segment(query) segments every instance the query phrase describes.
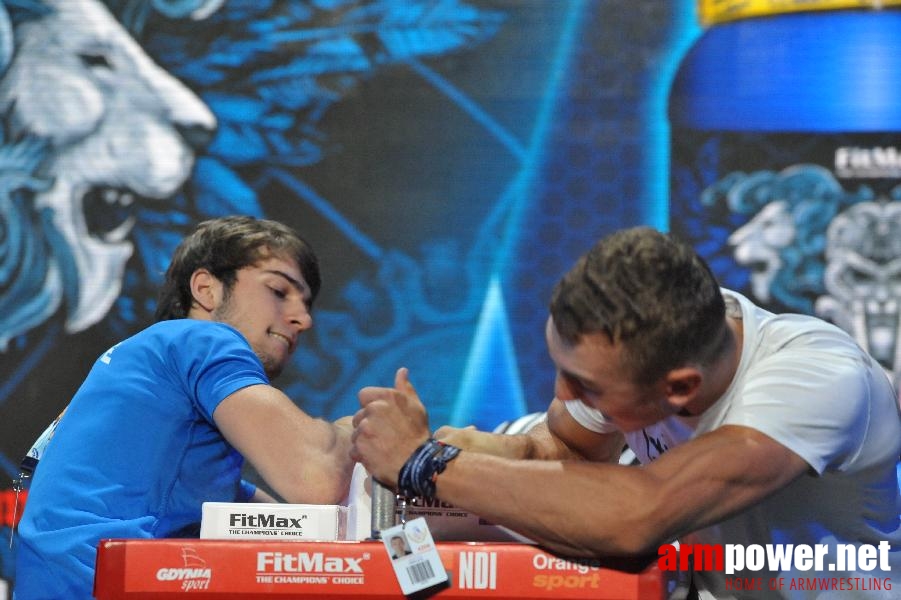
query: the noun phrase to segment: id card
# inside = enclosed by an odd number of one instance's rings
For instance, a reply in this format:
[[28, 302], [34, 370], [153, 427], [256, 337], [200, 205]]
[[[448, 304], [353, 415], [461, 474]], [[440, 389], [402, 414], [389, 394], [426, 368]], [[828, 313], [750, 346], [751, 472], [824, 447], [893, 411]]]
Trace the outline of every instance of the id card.
[[439, 585], [446, 587], [448, 580], [448, 575], [441, 561], [427, 524], [424, 518], [420, 517], [381, 531], [381, 537], [387, 551], [400, 586], [405, 595], [410, 595], [416, 592]]

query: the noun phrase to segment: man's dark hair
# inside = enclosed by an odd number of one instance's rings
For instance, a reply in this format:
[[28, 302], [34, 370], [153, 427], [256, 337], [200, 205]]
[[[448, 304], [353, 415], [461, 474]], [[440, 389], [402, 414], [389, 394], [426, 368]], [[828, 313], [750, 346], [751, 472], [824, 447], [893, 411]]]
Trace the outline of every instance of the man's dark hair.
[[611, 343], [619, 343], [623, 349], [623, 366], [637, 383], [652, 383], [672, 369], [691, 364], [706, 365], [722, 350], [728, 339], [725, 318], [725, 304], [718, 283], [707, 265], [690, 246], [648, 227], [637, 227], [617, 232], [601, 240], [572, 267], [555, 287], [550, 304], [550, 313], [557, 332], [565, 343], [575, 346], [585, 334], [604, 333]]
[[191, 276], [198, 269], [206, 269], [224, 284], [226, 294], [232, 289], [239, 269], [253, 265], [271, 256], [276, 256], [295, 260], [311, 292], [310, 306], [317, 295], [321, 284], [318, 260], [311, 247], [291, 228], [279, 222], [246, 216], [229, 216], [203, 221], [178, 246], [168, 268], [163, 286], [160, 293], [155, 316], [157, 321], [185, 318], [190, 310], [193, 298], [190, 287]]

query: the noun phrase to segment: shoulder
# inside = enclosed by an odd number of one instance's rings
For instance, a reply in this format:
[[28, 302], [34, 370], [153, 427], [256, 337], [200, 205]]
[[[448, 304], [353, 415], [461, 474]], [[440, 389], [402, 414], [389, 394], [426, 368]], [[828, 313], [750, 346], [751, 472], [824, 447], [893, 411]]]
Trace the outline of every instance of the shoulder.
[[175, 365], [211, 364], [232, 359], [249, 360], [255, 364], [258, 360], [251, 347], [242, 334], [232, 327], [222, 323], [192, 319], [178, 319], [159, 322], [148, 327], [132, 337], [125, 340], [108, 352], [119, 356], [126, 355], [138, 360], [153, 357], [166, 364]]
[[756, 361], [779, 355], [780, 360], [798, 359], [802, 363], [805, 359], [819, 361], [825, 356], [840, 360], [844, 359], [856, 364], [859, 370], [861, 361], [866, 362], [866, 354], [850, 334], [833, 324], [813, 315], [794, 313], [773, 313], [756, 305], [746, 297], [731, 290], [722, 289], [729, 316], [742, 320], [745, 340], [741, 353]]
[[134, 337], [152, 340], [162, 343], [171, 343], [178, 346], [189, 340], [193, 341], [206, 339], [211, 341], [215, 340], [225, 343], [230, 342], [248, 345], [243, 335], [231, 326], [224, 323], [185, 318], [158, 322], [150, 326]]
[[762, 432], [794, 451], [820, 473], [830, 465], [843, 465], [855, 455], [873, 425], [872, 419], [878, 414], [886, 414], [890, 420], [897, 411], [894, 395], [881, 367], [856, 345], [853, 339], [840, 329], [818, 319], [801, 315], [778, 315], [761, 327], [759, 344], [747, 362], [743, 361], [739, 378], [733, 385], [727, 405], [722, 407], [726, 423], [747, 426]]
[[201, 332], [233, 332], [240, 335], [233, 327], [225, 323], [189, 318], [182, 318], [156, 322], [145, 329], [144, 332], [153, 333], [160, 335], [175, 334], [192, 331]]

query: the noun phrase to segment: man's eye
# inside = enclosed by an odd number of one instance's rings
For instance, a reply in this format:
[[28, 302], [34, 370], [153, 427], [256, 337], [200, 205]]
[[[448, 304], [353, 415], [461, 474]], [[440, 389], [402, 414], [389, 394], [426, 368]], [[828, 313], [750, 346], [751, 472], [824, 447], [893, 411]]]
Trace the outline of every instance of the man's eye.
[[583, 396], [599, 396], [599, 390], [591, 385], [584, 382], [578, 382], [577, 384]]
[[288, 295], [285, 291], [278, 289], [274, 288], [270, 288], [276, 297], [280, 298], [284, 298]]

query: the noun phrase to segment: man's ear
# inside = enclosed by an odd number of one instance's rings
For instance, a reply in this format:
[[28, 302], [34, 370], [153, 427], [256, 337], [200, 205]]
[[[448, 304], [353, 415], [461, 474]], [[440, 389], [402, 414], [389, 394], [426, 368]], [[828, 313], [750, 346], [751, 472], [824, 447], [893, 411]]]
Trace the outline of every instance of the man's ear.
[[701, 371], [692, 367], [681, 367], [668, 372], [664, 379], [665, 393], [668, 404], [678, 413], [689, 411], [688, 407], [698, 395], [703, 379]]
[[222, 296], [222, 282], [206, 269], [197, 269], [192, 275], [190, 281], [190, 285], [192, 297], [192, 307], [197, 307], [207, 313], [211, 312], [218, 307]]

